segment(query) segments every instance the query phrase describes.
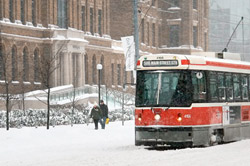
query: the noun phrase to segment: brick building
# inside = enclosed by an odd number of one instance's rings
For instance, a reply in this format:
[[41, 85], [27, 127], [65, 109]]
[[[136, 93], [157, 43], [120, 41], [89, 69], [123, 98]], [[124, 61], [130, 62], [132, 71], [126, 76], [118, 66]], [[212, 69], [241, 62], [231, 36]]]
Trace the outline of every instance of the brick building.
[[[139, 23], [140, 45], [140, 49], [146, 52], [159, 53], [171, 53], [190, 54], [197, 51], [207, 51], [208, 47], [208, 19], [209, 5], [208, 0], [139, 0], [138, 9], [139, 13], [138, 17]], [[133, 1], [129, 0], [124, 0], [118, 1], [114, 0], [110, 0], [111, 9], [110, 20], [110, 26], [112, 30], [110, 32], [111, 38], [118, 40], [121, 36], [125, 36], [133, 34]]]
[[[55, 71], [49, 78], [51, 87], [72, 84], [78, 87], [88, 84], [93, 85], [98, 83], [98, 78], [96, 66], [99, 63], [103, 64], [102, 75], [102, 84], [115, 88], [121, 88], [123, 82], [133, 82], [132, 72], [125, 72], [124, 59], [120, 38], [124, 36], [128, 36], [133, 34], [133, 7], [132, 0], [1, 0], [0, 3], [0, 57], [2, 61], [0, 67], [0, 84], [2, 88], [7, 81], [14, 88], [16, 93], [38, 89], [45, 84], [46, 69], [50, 66], [49, 71]], [[154, 53], [180, 53], [191, 54], [191, 52], [199, 51], [207, 49], [207, 37], [208, 25], [207, 21], [208, 9], [208, 0], [190, 0], [186, 1], [176, 0], [140, 0], [138, 6], [139, 15], [140, 49], [145, 53], [149, 52]], [[5, 93], [4, 87], [0, 91]], [[47, 61], [49, 56], [53, 58]]]

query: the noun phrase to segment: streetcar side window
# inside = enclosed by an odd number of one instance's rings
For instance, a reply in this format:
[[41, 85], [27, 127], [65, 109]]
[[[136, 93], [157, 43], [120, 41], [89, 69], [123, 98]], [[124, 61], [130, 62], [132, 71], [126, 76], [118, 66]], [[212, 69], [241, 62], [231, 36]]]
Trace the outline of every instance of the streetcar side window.
[[250, 75], [248, 75], [248, 82], [249, 80], [248, 84], [248, 88], [249, 96], [249, 101], [250, 99]]
[[204, 102], [206, 99], [206, 81], [205, 72], [203, 71], [192, 71], [192, 76], [193, 92], [193, 101], [196, 102]]
[[233, 83], [234, 97], [235, 101], [240, 101], [241, 100], [241, 96], [240, 81], [240, 75], [238, 74], [233, 74]]
[[216, 72], [209, 72], [209, 84], [210, 100], [213, 101], [218, 101], [218, 90], [217, 86], [218, 88], [217, 81], [217, 76]]
[[244, 101], [247, 101], [248, 99], [248, 80], [247, 75], [242, 75], [242, 97]]
[[225, 75], [225, 79], [226, 93], [227, 101], [233, 101], [233, 88], [232, 79], [232, 75], [228, 73]]
[[225, 101], [226, 99], [226, 91], [225, 82], [225, 78], [224, 73], [218, 73], [218, 85], [219, 99], [221, 101]]

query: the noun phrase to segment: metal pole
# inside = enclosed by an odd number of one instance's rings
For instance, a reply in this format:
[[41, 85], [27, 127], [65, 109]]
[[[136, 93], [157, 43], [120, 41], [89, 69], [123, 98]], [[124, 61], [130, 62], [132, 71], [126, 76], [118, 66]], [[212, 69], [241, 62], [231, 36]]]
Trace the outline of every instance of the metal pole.
[[100, 86], [101, 82], [100, 84], [101, 80], [101, 76], [102, 64], [97, 64], [98, 76], [98, 104], [100, 107]]
[[135, 48], [135, 71], [136, 69], [137, 60], [139, 59], [139, 39], [138, 24], [138, 12], [137, 8], [138, 2], [137, 0], [133, 0], [134, 4], [133, 3], [134, 23], [134, 32]]
[[101, 73], [99, 69], [98, 71], [98, 104], [100, 107], [100, 73]]
[[122, 101], [122, 126], [124, 126], [124, 100], [125, 86], [125, 82], [123, 85]]

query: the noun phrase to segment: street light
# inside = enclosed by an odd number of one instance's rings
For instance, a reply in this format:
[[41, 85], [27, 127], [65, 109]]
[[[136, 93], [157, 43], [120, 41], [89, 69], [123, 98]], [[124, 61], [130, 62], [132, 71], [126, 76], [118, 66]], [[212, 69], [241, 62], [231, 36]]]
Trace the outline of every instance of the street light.
[[100, 107], [100, 86], [101, 76], [102, 64], [97, 64], [98, 76], [98, 103]]

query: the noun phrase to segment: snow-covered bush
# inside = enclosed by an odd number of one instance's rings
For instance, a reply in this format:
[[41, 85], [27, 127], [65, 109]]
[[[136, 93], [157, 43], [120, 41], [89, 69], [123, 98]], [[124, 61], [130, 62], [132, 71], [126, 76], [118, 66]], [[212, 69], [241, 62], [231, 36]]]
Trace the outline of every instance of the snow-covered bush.
[[[50, 112], [50, 125], [53, 126], [60, 125], [81, 124], [92, 122], [89, 118], [89, 112], [91, 109], [91, 107], [86, 107], [80, 106], [82, 107], [77, 107], [74, 109], [70, 107], [53, 107]], [[20, 128], [25, 126], [30, 127], [46, 126], [47, 120], [47, 110], [43, 109], [36, 110], [30, 109], [25, 111], [21, 110], [14, 110], [10, 111], [9, 118], [10, 127], [15, 128]], [[110, 122], [114, 121], [129, 120], [133, 119], [133, 107], [129, 108], [126, 108], [123, 113], [121, 109], [117, 109], [109, 111], [109, 114]], [[6, 112], [4, 111], [0, 111], [0, 128], [5, 128], [6, 126]]]

